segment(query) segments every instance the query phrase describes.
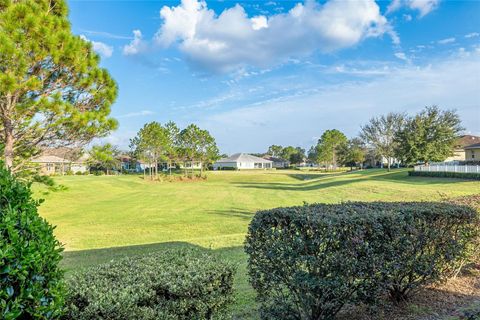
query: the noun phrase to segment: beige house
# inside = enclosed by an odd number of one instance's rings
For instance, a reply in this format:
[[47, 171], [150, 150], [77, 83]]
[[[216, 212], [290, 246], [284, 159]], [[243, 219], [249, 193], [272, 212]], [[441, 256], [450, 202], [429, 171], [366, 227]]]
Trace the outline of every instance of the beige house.
[[480, 161], [480, 143], [478, 143], [465, 147], [464, 149], [465, 153], [466, 161]]
[[[467, 156], [466, 152], [467, 153], [465, 148], [472, 145], [480, 143], [480, 138], [479, 136], [467, 135], [463, 135], [458, 138], [455, 144], [454, 151], [454, 155], [445, 159], [445, 162], [458, 161], [472, 160], [472, 158]], [[480, 159], [478, 155], [477, 154], [476, 159], [476, 161]]]
[[62, 175], [68, 172], [77, 173], [84, 173], [88, 171], [88, 167], [86, 161], [88, 156], [77, 149], [63, 148], [58, 148], [54, 149], [44, 149], [41, 154], [31, 160], [31, 163], [39, 169], [40, 173], [47, 175]]

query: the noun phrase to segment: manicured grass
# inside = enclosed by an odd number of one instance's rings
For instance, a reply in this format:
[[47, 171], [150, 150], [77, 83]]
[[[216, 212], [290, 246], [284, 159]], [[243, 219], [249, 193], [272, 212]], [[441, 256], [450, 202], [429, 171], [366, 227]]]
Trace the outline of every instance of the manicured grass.
[[279, 171], [210, 172], [206, 181], [183, 182], [155, 182], [145, 181], [139, 176], [68, 176], [55, 178], [56, 182], [66, 187], [65, 191], [49, 192], [44, 186], [34, 185], [37, 197], [46, 199], [39, 210], [48, 221], [57, 226], [56, 234], [66, 247], [64, 263], [67, 271], [106, 261], [118, 256], [142, 253], [161, 249], [167, 246], [196, 246], [213, 250], [226, 258], [239, 263], [239, 271], [236, 279], [237, 303], [235, 310], [238, 317], [243, 318], [253, 315], [254, 294], [248, 283], [246, 273], [246, 258], [242, 246], [249, 221], [256, 210], [283, 206], [300, 205], [304, 202], [325, 202], [329, 203], [353, 200], [376, 201], [434, 200], [446, 197], [480, 193], [480, 182], [445, 178], [409, 177], [406, 170], [366, 170], [361, 172], [326, 174], [318, 172], [277, 170]]

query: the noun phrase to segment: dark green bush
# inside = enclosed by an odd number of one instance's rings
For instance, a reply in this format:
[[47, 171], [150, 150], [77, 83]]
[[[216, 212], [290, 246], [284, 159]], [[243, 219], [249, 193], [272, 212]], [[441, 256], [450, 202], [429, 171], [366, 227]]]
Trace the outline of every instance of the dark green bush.
[[[470, 243], [467, 252], [465, 259], [461, 261], [457, 269], [456, 275], [461, 271], [461, 268], [470, 263], [476, 263], [480, 264], [480, 223], [477, 226], [477, 236], [475, 240]], [[468, 206], [474, 209], [480, 216], [480, 194], [475, 194], [477, 195], [472, 195], [459, 197], [451, 199], [446, 199], [448, 202], [459, 205], [463, 205]]]
[[[466, 206], [437, 202], [411, 202], [385, 203], [375, 202], [373, 203], [354, 203], [346, 204], [359, 213], [368, 212], [374, 213], [376, 220], [381, 226], [380, 242], [374, 244], [376, 255], [383, 265], [380, 270], [381, 278], [381, 284], [388, 292], [391, 300], [398, 302], [406, 300], [417, 290], [423, 286], [441, 281], [452, 275], [457, 266], [468, 256], [470, 246], [478, 236], [479, 219], [475, 210]], [[393, 219], [384, 219], [384, 213], [391, 215]]]
[[248, 266], [251, 283], [257, 292], [261, 307], [261, 318], [266, 319], [332, 319], [344, 304], [367, 297], [369, 292], [373, 291], [375, 282], [371, 276], [378, 268], [374, 252], [366, 239], [374, 239], [378, 234], [375, 229], [373, 217], [366, 215], [352, 215], [343, 206], [319, 205], [275, 209], [257, 212], [249, 227], [245, 249], [249, 257]]
[[464, 254], [466, 246], [474, 238], [475, 226], [478, 222], [475, 212], [467, 207], [441, 203], [352, 203], [333, 205], [314, 204], [300, 207], [282, 208], [257, 212], [249, 227], [245, 248], [249, 257], [248, 266], [251, 283], [256, 290], [261, 304], [261, 315], [263, 319], [332, 319], [345, 304], [357, 301], [372, 302], [378, 298], [378, 294], [387, 291], [394, 300], [405, 300], [410, 293], [422, 286], [443, 279]]
[[40, 202], [33, 200], [29, 186], [18, 181], [0, 164], [0, 282], [1, 286], [0, 297], [0, 319], [51, 319], [58, 318], [63, 309], [64, 295], [63, 274], [58, 265], [61, 259], [61, 245], [53, 234], [53, 227], [38, 215], [37, 208]]
[[474, 180], [480, 180], [480, 173], [472, 173], [450, 172], [433, 172], [423, 171], [425, 172], [419, 171], [409, 171], [409, 176], [421, 176], [430, 177], [451, 178], [469, 179]]
[[122, 259], [90, 268], [83, 272], [74, 274], [68, 281], [69, 292], [67, 300], [68, 314], [66, 319], [84, 320], [91, 319], [106, 319], [115, 320], [134, 319], [138, 320], [151, 319], [227, 319], [229, 305], [233, 300], [233, 279], [235, 268], [231, 265], [221, 261], [209, 254], [194, 250], [167, 250], [147, 255]]

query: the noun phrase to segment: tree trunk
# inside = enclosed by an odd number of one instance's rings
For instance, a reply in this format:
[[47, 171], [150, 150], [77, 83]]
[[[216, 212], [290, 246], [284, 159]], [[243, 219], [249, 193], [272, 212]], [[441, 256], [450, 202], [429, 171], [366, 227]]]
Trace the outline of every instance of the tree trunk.
[[8, 169], [12, 169], [13, 165], [14, 155], [14, 143], [13, 128], [11, 123], [9, 119], [4, 122], [4, 129], [5, 139], [4, 152], [5, 164]]
[[391, 159], [389, 156], [387, 159], [387, 165], [388, 171], [390, 171], [391, 165]]

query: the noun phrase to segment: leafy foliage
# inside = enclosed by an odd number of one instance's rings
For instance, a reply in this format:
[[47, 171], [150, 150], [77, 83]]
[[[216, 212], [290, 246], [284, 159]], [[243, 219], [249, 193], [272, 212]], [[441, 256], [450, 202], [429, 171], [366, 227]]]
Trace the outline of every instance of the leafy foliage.
[[252, 285], [259, 295], [262, 319], [332, 319], [345, 304], [360, 300], [370, 302], [376, 300], [379, 293], [387, 291], [394, 301], [406, 299], [415, 290], [427, 284], [436, 282], [444, 278], [465, 254], [468, 244], [474, 239], [478, 220], [476, 213], [470, 208], [441, 203], [371, 203], [353, 202], [336, 205], [315, 204], [299, 207], [281, 208], [257, 212], [249, 227], [245, 248], [249, 256], [248, 267]]
[[116, 120], [109, 118], [110, 108], [117, 95], [117, 86], [106, 70], [99, 67], [99, 56], [94, 52], [90, 43], [78, 36], [72, 34], [68, 17], [67, 4], [62, 0], [22, 0], [18, 1], [1, 1], [0, 6], [0, 108], [2, 112], [0, 116], [0, 139], [7, 167], [15, 171], [20, 170], [28, 159], [38, 153], [39, 147], [91, 142], [92, 138], [105, 135], [117, 126]]
[[[470, 244], [468, 249], [467, 254], [464, 260], [460, 262], [460, 264], [457, 270], [458, 274], [461, 270], [461, 268], [465, 265], [469, 263], [475, 263], [480, 264], [480, 223], [477, 227], [477, 236], [475, 240]], [[480, 216], [480, 193], [475, 195], [466, 196], [450, 199], [446, 199], [448, 202], [459, 205], [463, 205], [468, 206], [474, 209]]]
[[119, 165], [119, 159], [118, 161], [119, 152], [117, 148], [110, 143], [106, 143], [106, 144], [94, 146], [92, 148], [89, 152], [89, 157], [87, 161], [90, 168], [96, 171], [101, 170], [105, 170], [107, 174], [112, 170], [117, 169]]
[[338, 160], [338, 156], [339, 150], [347, 144], [348, 139], [343, 133], [336, 129], [332, 129], [324, 132], [318, 142], [315, 149], [316, 161], [318, 163], [322, 163], [329, 164], [333, 166], [337, 164]]
[[420, 176], [429, 177], [450, 178], [469, 179], [476, 180], [480, 180], [480, 173], [473, 173], [451, 172], [436, 172], [430, 171], [432, 172], [424, 171], [409, 171], [409, 176]]
[[396, 139], [398, 143], [398, 156], [407, 164], [414, 164], [420, 162], [434, 162], [443, 161], [448, 157], [453, 155], [454, 144], [459, 134], [462, 130], [460, 116], [454, 111], [442, 111], [436, 106], [427, 107], [421, 112], [415, 116], [408, 118], [403, 128], [398, 133]]
[[233, 277], [236, 269], [231, 265], [221, 261], [209, 254], [194, 250], [167, 250], [147, 255], [122, 259], [94, 267], [74, 275], [68, 280], [69, 292], [67, 302], [68, 312], [67, 319], [83, 320], [96, 319], [108, 319], [112, 320], [135, 319], [141, 320], [150, 319], [223, 319], [227, 317], [229, 304], [233, 301]]
[[396, 140], [398, 133], [403, 128], [405, 120], [405, 114], [390, 113], [370, 119], [369, 123], [361, 127], [361, 132], [360, 137], [381, 156], [387, 159], [388, 170], [389, 169], [393, 158], [397, 155], [396, 152], [398, 147], [398, 143]]
[[358, 138], [353, 138], [346, 143], [339, 147], [338, 155], [340, 163], [345, 166], [358, 166], [362, 167], [365, 160], [367, 151], [365, 146], [362, 140]]
[[37, 208], [40, 202], [33, 200], [29, 186], [18, 181], [0, 164], [0, 282], [1, 286], [0, 297], [0, 318], [5, 319], [54, 319], [61, 315], [63, 309], [64, 295], [63, 273], [59, 267], [62, 248], [60, 242], [53, 236], [53, 227], [38, 215]]

